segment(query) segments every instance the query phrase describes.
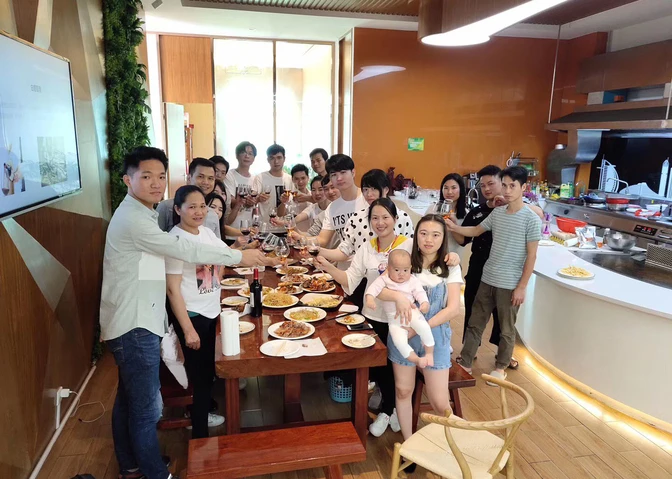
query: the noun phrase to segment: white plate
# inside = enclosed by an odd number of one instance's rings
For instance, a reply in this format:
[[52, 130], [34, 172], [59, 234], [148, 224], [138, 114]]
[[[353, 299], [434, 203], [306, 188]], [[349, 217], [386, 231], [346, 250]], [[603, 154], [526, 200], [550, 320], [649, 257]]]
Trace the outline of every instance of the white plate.
[[[561, 272], [561, 270], [558, 270], [557, 274], [561, 277], [573, 280], [580, 280], [578, 281], [586, 280], [590, 280], [594, 279], [595, 275], [595, 274], [589, 271], [592, 275], [588, 277], [578, 277], [566, 274]], [[563, 269], [565, 268], [560, 268]]]
[[352, 348], [359, 349], [363, 349], [371, 347], [375, 344], [375, 337], [372, 337], [372, 335], [356, 333], [346, 335], [342, 339], [342, 343], [347, 346]]
[[314, 273], [316, 274], [312, 274], [311, 276], [316, 279], [323, 278], [327, 280], [328, 281], [333, 281], [333, 277], [330, 274], [326, 273]]
[[302, 346], [298, 343], [286, 340], [273, 340], [265, 343], [261, 345], [260, 350], [262, 353], [268, 356], [279, 357], [284, 357], [292, 355], [299, 351]]
[[[239, 290], [238, 289], [237, 294], [242, 297], [248, 298], [250, 297], [250, 293], [249, 292], [245, 292], [245, 288], [243, 288]], [[262, 297], [269, 293], [274, 291], [273, 288], [262, 286]]]
[[244, 275], [253, 275], [253, 269], [251, 268], [234, 268], [234, 270], [237, 274]]
[[311, 290], [306, 288], [302, 285], [302, 287], [305, 292], [320, 293], [327, 293], [335, 290], [336, 288], [335, 284], [334, 283], [330, 283], [330, 287], [328, 289], [316, 291]]
[[[247, 315], [251, 313], [252, 309], [249, 303], [247, 304], [246, 304], [244, 309], [243, 311], [238, 313], [239, 317], [240, 318]], [[222, 308], [222, 312], [225, 311], [234, 311], [236, 310], [232, 308], [228, 308], [224, 307], [226, 308]]]
[[289, 295], [292, 297], [292, 303], [288, 305], [284, 306], [270, 306], [264, 303], [265, 299], [262, 302], [262, 306], [273, 309], [282, 309], [291, 307], [296, 305], [299, 301], [298, 297]]
[[268, 334], [273, 337], [278, 339], [289, 340], [294, 340], [303, 339], [308, 337], [312, 335], [315, 331], [314, 325], [304, 322], [298, 321], [296, 322], [303, 324], [309, 328], [309, 332], [301, 336], [296, 337], [292, 338], [287, 338], [276, 335], [275, 332], [285, 321], [272, 324], [268, 327]]
[[[291, 266], [290, 264], [289, 269], [294, 269], [298, 270], [292, 274], [305, 274], [309, 271], [308, 268], [301, 266]], [[286, 273], [280, 271], [284, 268], [281, 266], [276, 267], [276, 273], [283, 275], [286, 275]]]
[[[329, 310], [330, 309], [335, 309], [342, 305], [343, 299], [341, 296], [329, 294], [313, 293], [312, 292], [304, 295], [301, 299], [302, 303], [306, 306], [315, 307]], [[313, 301], [320, 298], [335, 298], [339, 299], [339, 303], [334, 306], [327, 307], [309, 304], [306, 303]], [[358, 307], [357, 309], [356, 305], [354, 311], [357, 311]]]
[[550, 240], [540, 240], [539, 242], [539, 246], [555, 246], [556, 244], [556, 243]]
[[[299, 321], [307, 323], [320, 321], [326, 317], [326, 311], [320, 308], [303, 306], [304, 307], [297, 307], [289, 309], [284, 312], [284, 317], [289, 320]], [[292, 312], [301, 311], [304, 310], [310, 310], [314, 311], [318, 313], [318, 318], [311, 320], [301, 320], [292, 318], [291, 315]]]
[[[365, 317], [359, 314], [350, 314], [350, 315], [339, 318], [336, 319], [336, 322], [343, 325], [356, 325], [365, 322]], [[350, 318], [355, 321], [351, 322], [346, 322], [346, 320]]]
[[[300, 294], [303, 290], [300, 285], [298, 285], [294, 284], [293, 286], [292, 284], [292, 292], [284, 293], [286, 294], [295, 295]], [[279, 292], [279, 287], [273, 290], [273, 292]]]
[[[301, 273], [301, 277], [304, 278], [300, 281], [291, 281], [293, 285], [294, 284], [299, 285], [310, 278], [310, 276], [305, 274]], [[286, 276], [282, 276], [280, 282], [290, 282], [289, 279], [289, 275], [284, 275]]]
[[239, 305], [240, 304], [244, 303], [248, 303], [248, 298], [241, 296], [231, 296], [233, 297], [229, 297], [222, 299], [221, 304], [223, 305], [232, 306], [234, 307]]
[[[237, 290], [247, 285], [248, 281], [246, 279], [240, 278], [226, 278], [220, 283], [222, 288], [222, 289], [231, 290]], [[240, 282], [237, 281], [236, 284], [226, 284], [226, 281], [230, 280], [234, 280], [232, 279], [239, 280]]]
[[255, 329], [255, 324], [247, 321], [240, 321], [239, 324], [239, 334], [244, 335], [242, 334], [247, 334]]

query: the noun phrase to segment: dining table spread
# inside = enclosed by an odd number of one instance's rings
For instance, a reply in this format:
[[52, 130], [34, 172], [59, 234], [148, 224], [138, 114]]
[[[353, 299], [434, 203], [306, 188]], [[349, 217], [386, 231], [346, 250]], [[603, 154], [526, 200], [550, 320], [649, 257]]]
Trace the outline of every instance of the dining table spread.
[[[354, 314], [358, 309], [346, 299], [335, 311], [327, 308], [325, 318], [308, 323], [315, 331], [307, 338], [299, 342], [304, 343], [295, 354], [276, 357], [264, 354], [261, 350], [265, 342], [280, 341], [269, 334], [269, 326], [273, 332], [275, 323], [286, 321], [285, 312], [288, 308], [271, 308], [264, 306], [261, 317], [253, 317], [248, 314], [240, 317], [241, 322], [253, 323], [254, 327], [251, 331], [240, 334], [240, 354], [226, 357], [222, 351], [222, 340], [218, 337], [215, 356], [216, 374], [225, 381], [226, 413], [226, 434], [235, 434], [263, 428], [244, 428], [241, 424], [239, 379], [266, 376], [284, 376], [283, 425], [264, 426], [264, 428], [294, 427], [316, 424], [304, 421], [301, 405], [301, 374], [331, 371], [354, 370], [354, 381], [352, 387], [351, 418], [329, 420], [325, 422], [352, 421], [359, 436], [365, 446], [368, 429], [368, 388], [369, 368], [386, 365], [387, 349], [371, 329], [356, 332], [372, 336], [369, 347], [355, 348], [346, 346], [342, 340], [346, 336], [354, 333], [335, 319], [345, 315], [344, 310]], [[267, 267], [258, 275], [263, 287], [277, 288], [283, 276], [273, 268]], [[238, 277], [247, 281], [241, 290], [252, 283], [252, 278], [251, 271], [237, 270], [226, 268], [223, 280]], [[308, 275], [317, 273], [309, 261], [298, 262], [301, 258], [298, 251], [292, 251], [290, 258], [294, 260], [294, 266], [303, 266], [309, 268]], [[239, 295], [239, 290], [223, 287], [221, 291], [222, 300]], [[345, 296], [342, 288], [336, 282], [327, 294]], [[303, 292], [296, 295], [300, 299], [307, 293]], [[245, 324], [247, 331], [252, 327]], [[229, 308], [223, 304], [222, 309]]]

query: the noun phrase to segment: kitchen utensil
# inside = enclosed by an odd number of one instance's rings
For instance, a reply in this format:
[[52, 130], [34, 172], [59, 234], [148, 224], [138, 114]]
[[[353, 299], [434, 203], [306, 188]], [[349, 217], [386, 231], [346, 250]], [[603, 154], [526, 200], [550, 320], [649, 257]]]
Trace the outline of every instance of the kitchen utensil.
[[604, 232], [603, 238], [604, 242], [612, 249], [618, 251], [628, 251], [635, 245], [636, 239], [634, 236], [616, 231], [612, 231], [608, 229]]
[[567, 218], [560, 217], [556, 217], [556, 222], [559, 229], [564, 232], [568, 233], [575, 234], [575, 228], [580, 227], [584, 227], [588, 224], [585, 222]]
[[624, 211], [628, 208], [628, 204], [626, 203], [622, 204], [614, 203], [608, 203], [607, 205], [607, 209], [611, 211]]
[[658, 195], [665, 198], [667, 191], [667, 187], [670, 165], [669, 158], [663, 162], [660, 181]]
[[645, 205], [646, 207], [649, 211], [653, 211], [654, 213], [658, 212], [662, 213], [666, 211], [669, 205], [665, 204], [658, 203], [656, 204], [647, 204]]

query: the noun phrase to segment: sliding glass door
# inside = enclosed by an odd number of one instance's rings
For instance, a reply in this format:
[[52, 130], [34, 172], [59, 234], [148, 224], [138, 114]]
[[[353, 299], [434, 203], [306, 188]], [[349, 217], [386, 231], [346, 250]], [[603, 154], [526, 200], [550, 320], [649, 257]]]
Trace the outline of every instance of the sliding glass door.
[[333, 61], [333, 45], [257, 40], [214, 39], [216, 142], [216, 152], [230, 161], [232, 167], [236, 167], [235, 146], [243, 140], [251, 141], [258, 149], [258, 156], [252, 168], [253, 174], [268, 170], [265, 152], [266, 148], [275, 142], [287, 149], [285, 167], [288, 172], [294, 164], [302, 163], [310, 167], [309, 152], [315, 148], [323, 148], [331, 152], [333, 128]]

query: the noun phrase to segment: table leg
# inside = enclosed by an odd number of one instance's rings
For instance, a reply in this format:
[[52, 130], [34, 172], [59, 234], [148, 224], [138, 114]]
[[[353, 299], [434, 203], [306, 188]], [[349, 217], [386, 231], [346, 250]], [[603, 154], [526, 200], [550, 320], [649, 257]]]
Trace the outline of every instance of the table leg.
[[325, 479], [342, 479], [343, 477], [342, 473], [342, 469], [340, 465], [330, 465], [332, 466], [327, 466], [323, 467], [323, 468], [325, 475]]
[[462, 418], [463, 417], [462, 412], [460, 397], [459, 393], [459, 389], [453, 389], [449, 390], [450, 399], [453, 403], [453, 413], [458, 416]]
[[240, 433], [240, 402], [239, 379], [237, 378], [230, 379], [226, 377], [225, 382], [225, 400], [226, 404], [225, 408], [226, 414], [226, 421], [225, 423], [227, 435], [236, 434]]
[[300, 402], [301, 384], [301, 374], [289, 374], [284, 376], [284, 406], [283, 415], [284, 423], [290, 423], [301, 422], [304, 420]]
[[353, 396], [351, 404], [351, 409], [352, 419], [355, 428], [365, 448], [368, 430], [368, 389], [369, 367], [355, 369], [355, 381], [353, 385]]

